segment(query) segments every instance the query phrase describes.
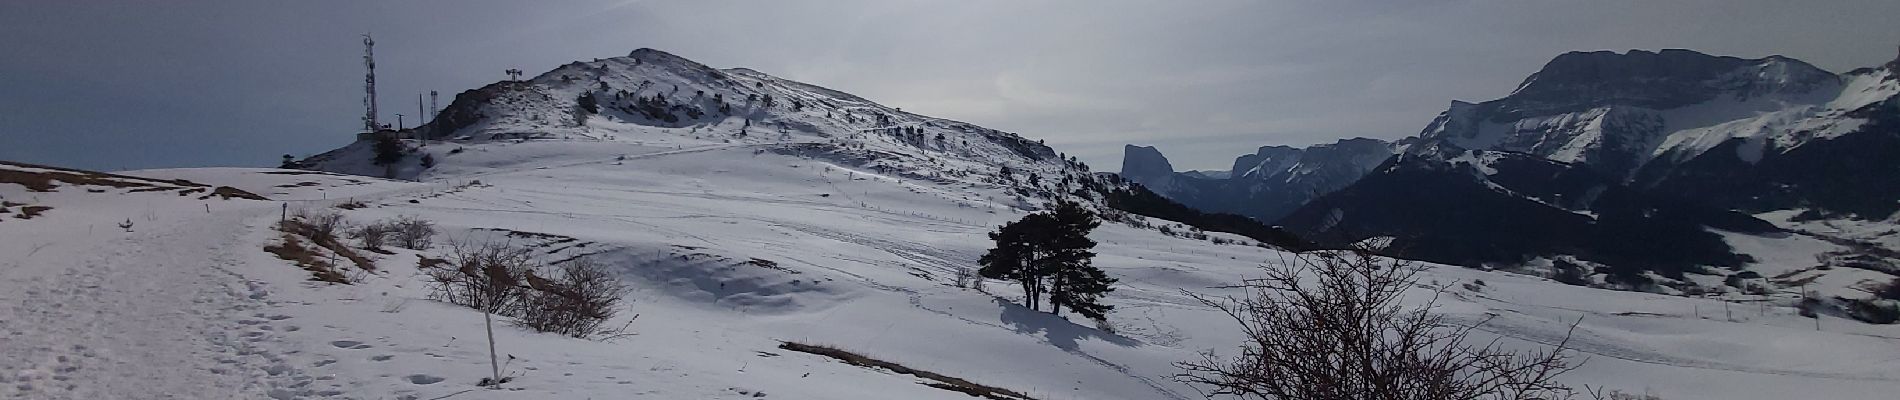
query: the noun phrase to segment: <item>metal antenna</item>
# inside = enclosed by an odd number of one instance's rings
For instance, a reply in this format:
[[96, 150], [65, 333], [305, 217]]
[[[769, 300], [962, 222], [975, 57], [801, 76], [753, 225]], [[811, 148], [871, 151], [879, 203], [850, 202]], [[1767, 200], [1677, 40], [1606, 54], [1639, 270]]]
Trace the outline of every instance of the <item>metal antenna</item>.
[[366, 33], [362, 41], [365, 47], [364, 62], [366, 68], [365, 89], [365, 99], [366, 113], [364, 119], [365, 126], [368, 132], [377, 132], [380, 128], [378, 121], [377, 97], [375, 91], [375, 77], [374, 73], [375, 65], [373, 57], [373, 50], [374, 42], [372, 36]]

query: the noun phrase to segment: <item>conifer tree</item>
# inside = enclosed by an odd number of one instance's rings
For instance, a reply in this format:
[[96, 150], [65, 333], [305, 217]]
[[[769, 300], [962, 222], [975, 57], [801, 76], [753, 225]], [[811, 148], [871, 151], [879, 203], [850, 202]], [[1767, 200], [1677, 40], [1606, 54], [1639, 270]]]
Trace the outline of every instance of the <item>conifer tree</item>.
[[982, 277], [1017, 281], [1024, 293], [1024, 306], [1041, 311], [1043, 295], [1048, 294], [1050, 311], [1059, 315], [1064, 306], [1088, 318], [1103, 319], [1112, 306], [1099, 303], [1101, 295], [1113, 290], [1111, 286], [1116, 281], [1091, 264], [1095, 242], [1086, 235], [1100, 224], [1093, 212], [1076, 203], [1061, 201], [1050, 211], [1031, 214], [1018, 221], [1007, 224], [989, 235], [997, 245], [978, 261], [983, 266], [978, 272]]
[[373, 160], [373, 164], [381, 166], [394, 164], [402, 159], [404, 148], [401, 142], [397, 139], [393, 133], [387, 132], [382, 132], [375, 135], [375, 142], [373, 146], [374, 155]]

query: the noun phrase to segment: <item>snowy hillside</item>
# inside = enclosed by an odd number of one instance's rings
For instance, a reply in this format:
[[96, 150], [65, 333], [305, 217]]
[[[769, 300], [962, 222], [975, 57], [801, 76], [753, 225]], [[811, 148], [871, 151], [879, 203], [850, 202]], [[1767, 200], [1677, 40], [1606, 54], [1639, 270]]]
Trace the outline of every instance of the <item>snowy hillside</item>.
[[[1085, 175], [1087, 170], [1040, 143], [1012, 134], [961, 122], [907, 113], [849, 94], [741, 68], [715, 69], [659, 50], [639, 49], [626, 56], [571, 63], [526, 80], [500, 82], [462, 93], [430, 123], [403, 132], [404, 137], [456, 143], [522, 139], [573, 139], [677, 146], [712, 143], [738, 145], [804, 143], [833, 157], [886, 173], [928, 179], [974, 181], [995, 180], [1004, 166], [1024, 178], [1031, 173], [1050, 178]], [[317, 170], [381, 176], [383, 168], [369, 165], [370, 143], [366, 141], [304, 161]], [[416, 154], [403, 162], [400, 177], [429, 176]], [[447, 150], [430, 150], [437, 157]], [[584, 97], [593, 107], [582, 106]]]
[[[1005, 188], [905, 179], [793, 152], [730, 144], [660, 145], [576, 140], [468, 143], [440, 160], [433, 180], [417, 183], [285, 170], [203, 169], [141, 171], [133, 175], [225, 185], [271, 197], [273, 201], [201, 199], [164, 192], [93, 191], [73, 183], [37, 191], [12, 181], [0, 182], [0, 193], [57, 208], [31, 220], [0, 219], [0, 254], [6, 254], [0, 313], [0, 396], [32, 398], [223, 398], [562, 399], [617, 398], [963, 399], [969, 396], [923, 384], [931, 381], [779, 348], [781, 341], [835, 346], [879, 359], [1046, 399], [1198, 398], [1192, 389], [1171, 381], [1172, 365], [1208, 348], [1227, 352], [1241, 340], [1231, 321], [1181, 294], [1256, 276], [1255, 266], [1284, 256], [1270, 249], [1179, 238], [1111, 223], [1096, 231], [1098, 265], [1122, 281], [1108, 298], [1118, 335], [1016, 306], [1012, 284], [989, 282], [992, 295], [952, 286], [953, 270], [971, 265], [990, 244], [983, 233], [1023, 212], [982, 199], [1006, 196]], [[1819, 323], [1795, 314], [1790, 294], [1733, 298], [1736, 302], [1589, 289], [1516, 274], [1438, 266], [1407, 299], [1422, 302], [1433, 288], [1444, 288], [1438, 309], [1463, 322], [1497, 316], [1477, 340], [1501, 337], [1513, 349], [1548, 345], [1578, 318], [1584, 319], [1574, 342], [1590, 360], [1564, 380], [1677, 399], [1882, 398], [1900, 388], [1898, 330], [1823, 315]], [[474, 386], [489, 370], [480, 313], [430, 300], [418, 260], [444, 257], [450, 241], [491, 240], [533, 248], [548, 261], [583, 255], [609, 263], [634, 287], [628, 308], [616, 321], [637, 335], [599, 343], [498, 325], [495, 340], [512, 381], [495, 391]], [[354, 284], [316, 283], [305, 270], [264, 250], [285, 240], [274, 228], [282, 204], [307, 213], [339, 212], [356, 225], [406, 215], [435, 222], [445, 239], [422, 250], [359, 251], [374, 268], [343, 265]], [[129, 216], [137, 222], [130, 233], [110, 225]]]

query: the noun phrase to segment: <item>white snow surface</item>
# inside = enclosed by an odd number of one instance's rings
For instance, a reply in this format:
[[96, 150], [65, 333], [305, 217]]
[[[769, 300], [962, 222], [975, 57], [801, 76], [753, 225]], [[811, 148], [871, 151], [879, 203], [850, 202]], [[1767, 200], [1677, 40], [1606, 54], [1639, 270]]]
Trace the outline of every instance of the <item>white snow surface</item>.
[[[832, 345], [905, 365], [1052, 399], [1197, 399], [1195, 390], [1170, 380], [1173, 362], [1194, 359], [1201, 349], [1231, 354], [1241, 339], [1233, 322], [1181, 294], [1182, 290], [1232, 295], [1210, 288], [1258, 275], [1256, 265], [1286, 256], [1274, 250], [1176, 238], [1112, 223], [1096, 230], [1098, 265], [1121, 281], [1108, 299], [1119, 335], [1017, 306], [1012, 284], [989, 281], [990, 295], [949, 285], [955, 268], [971, 267], [989, 244], [984, 232], [1021, 216], [1000, 186], [960, 180], [932, 181], [881, 175], [771, 144], [661, 143], [652, 135], [623, 134], [618, 140], [464, 142], [421, 182], [238, 168], [137, 171], [135, 175], [227, 185], [269, 196], [273, 201], [196, 199], [163, 192], [87, 191], [75, 186], [42, 193], [0, 183], [0, 195], [57, 207], [36, 219], [0, 221], [0, 398], [600, 399], [617, 398], [963, 399], [969, 396], [917, 384], [917, 379], [775, 348], [780, 340]], [[1886, 399], [1900, 387], [1900, 329], [1824, 316], [1819, 332], [1785, 300], [1724, 308], [1720, 301], [1574, 287], [1527, 275], [1437, 266], [1407, 299], [1416, 304], [1437, 288], [1446, 288], [1436, 308], [1462, 322], [1497, 316], [1476, 339], [1526, 350], [1550, 345], [1581, 317], [1573, 342], [1587, 362], [1563, 380], [1677, 399]], [[450, 240], [505, 240], [542, 248], [549, 261], [584, 254], [614, 265], [635, 289], [620, 320], [638, 335], [600, 343], [498, 325], [496, 339], [513, 381], [494, 391], [473, 385], [489, 371], [480, 313], [431, 300], [416, 267], [417, 256], [440, 257], [447, 246], [374, 255], [378, 268], [350, 286], [312, 282], [302, 270], [260, 249], [279, 237], [272, 228], [283, 207], [324, 209], [344, 200], [366, 201], [371, 207], [341, 212], [356, 223], [409, 214], [437, 222]], [[574, 239], [506, 238], [505, 229]], [[114, 225], [128, 217], [136, 222], [131, 233]], [[1484, 280], [1478, 292], [1460, 284]]]

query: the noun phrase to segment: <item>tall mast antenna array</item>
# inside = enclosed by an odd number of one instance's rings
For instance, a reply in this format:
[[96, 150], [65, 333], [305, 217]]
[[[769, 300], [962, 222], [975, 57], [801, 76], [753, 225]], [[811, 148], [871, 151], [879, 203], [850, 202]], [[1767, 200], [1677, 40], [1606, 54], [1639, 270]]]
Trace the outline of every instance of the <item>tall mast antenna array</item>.
[[363, 119], [367, 132], [375, 132], [379, 131], [377, 99], [375, 85], [375, 62], [373, 58], [373, 50], [374, 42], [370, 34], [364, 34], [362, 41], [365, 49], [364, 58], [364, 64], [366, 68], [365, 87], [365, 99], [366, 113]]

